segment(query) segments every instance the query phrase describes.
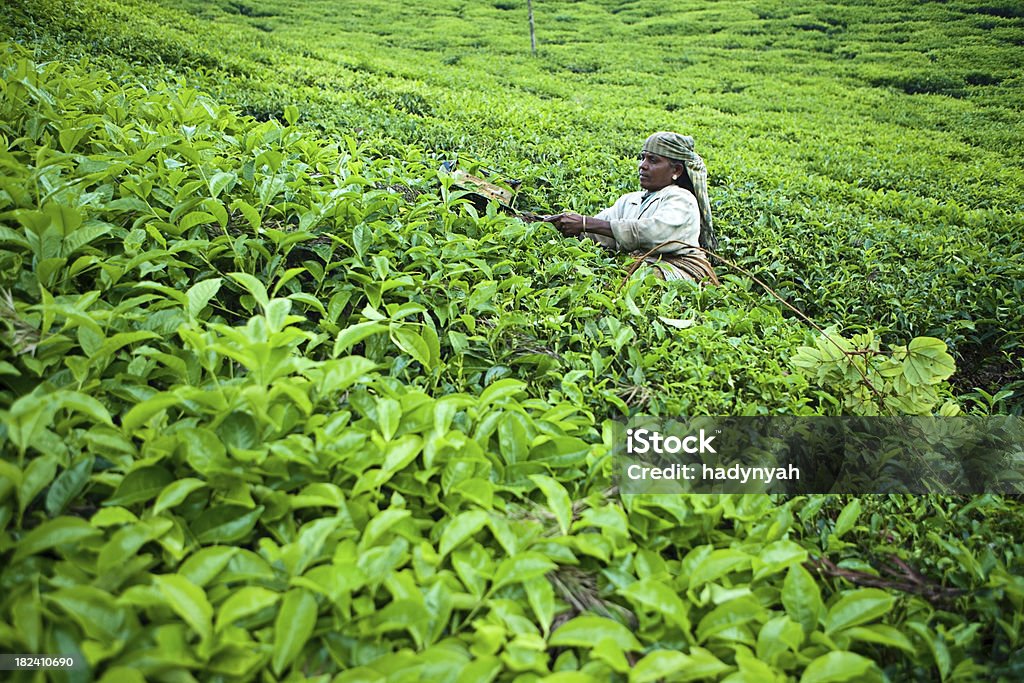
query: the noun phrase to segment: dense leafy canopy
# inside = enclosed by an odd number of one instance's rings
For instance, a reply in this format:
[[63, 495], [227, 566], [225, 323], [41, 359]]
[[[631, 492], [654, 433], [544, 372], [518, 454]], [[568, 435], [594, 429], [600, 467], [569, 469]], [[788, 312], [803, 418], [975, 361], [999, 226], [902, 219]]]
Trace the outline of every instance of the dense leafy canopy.
[[[1013, 5], [904, 4], [536, 2], [541, 54], [529, 57], [523, 2], [341, 3], [19, 0], [0, 8], [0, 446], [0, 651], [77, 655], [88, 668], [48, 674], [56, 680], [700, 680], [1019, 680], [1024, 673], [1020, 504], [997, 496], [619, 496], [608, 475], [614, 420], [630, 415], [846, 414], [987, 412], [1021, 414], [1022, 257], [1016, 242], [1024, 226], [1020, 105], [1024, 19]], [[437, 166], [455, 153], [524, 180], [520, 208], [597, 210], [635, 183], [632, 155], [647, 132], [666, 127], [694, 134], [709, 166], [723, 255], [829, 329], [815, 331], [749, 277], [722, 265], [724, 287], [659, 283], [643, 271], [623, 282], [627, 261], [473, 203]]]

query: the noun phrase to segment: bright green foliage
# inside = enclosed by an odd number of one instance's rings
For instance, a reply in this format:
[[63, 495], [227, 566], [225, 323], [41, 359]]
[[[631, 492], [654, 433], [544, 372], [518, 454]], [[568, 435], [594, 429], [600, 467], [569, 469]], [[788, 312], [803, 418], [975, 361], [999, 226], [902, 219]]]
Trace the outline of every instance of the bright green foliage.
[[[936, 386], [954, 374], [955, 364], [943, 341], [922, 336], [914, 339], [908, 345], [895, 347], [889, 357], [880, 353], [878, 340], [870, 333], [855, 335], [850, 341], [840, 336], [834, 328], [824, 332], [813, 347], [801, 347], [793, 358], [792, 363], [822, 386], [844, 397], [842, 409], [845, 414], [863, 415], [894, 414], [925, 415], [932, 414], [941, 398]], [[948, 401], [941, 409], [942, 415], [957, 415], [960, 408]]]
[[[188, 2], [29, 0], [0, 8], [0, 51], [0, 651], [79, 654], [89, 667], [54, 680], [521, 680], [1019, 680], [1024, 623], [1019, 504], [996, 497], [619, 496], [608, 477], [612, 420], [627, 415], [952, 413], [953, 357], [973, 348], [1019, 357], [1020, 299], [1020, 173], [1005, 162], [1022, 140], [1008, 100], [1019, 91], [1019, 17], [950, 2], [918, 9], [909, 23], [876, 6], [701, 4], [669, 10], [610, 2], [544, 2], [539, 60], [524, 55], [520, 3], [432, 2], [415, 13], [393, 3]], [[458, 149], [525, 178], [522, 207], [596, 209], [633, 184], [631, 154], [652, 126], [695, 131], [709, 162], [724, 252], [815, 316], [861, 333], [818, 338], [749, 279], [730, 274], [718, 289], [621, 276], [627, 261], [473, 204], [436, 167]], [[949, 13], [968, 15], [975, 44], [949, 51]], [[1019, 409], [1015, 385], [993, 383], [986, 409]], [[933, 143], [939, 120], [975, 147], [970, 155]]]

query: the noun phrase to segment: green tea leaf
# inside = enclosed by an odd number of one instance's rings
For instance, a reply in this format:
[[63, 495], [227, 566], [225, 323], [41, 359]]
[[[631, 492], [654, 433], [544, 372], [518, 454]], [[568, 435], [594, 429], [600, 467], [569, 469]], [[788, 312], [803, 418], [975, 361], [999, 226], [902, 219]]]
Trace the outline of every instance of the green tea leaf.
[[270, 301], [267, 306], [265, 312], [268, 326], [272, 332], [279, 332], [289, 323], [288, 315], [291, 309], [291, 300], [286, 298], [275, 298]]
[[212, 298], [216, 295], [220, 288], [222, 280], [221, 278], [215, 278], [196, 283], [185, 293], [188, 301], [187, 310], [189, 318], [196, 319]]
[[298, 493], [290, 496], [290, 504], [293, 510], [309, 507], [326, 507], [340, 509], [345, 505], [345, 497], [343, 492], [337, 485], [329, 483], [314, 483], [305, 487]]
[[695, 565], [690, 574], [690, 582], [689, 587], [694, 590], [705, 584], [716, 580], [729, 573], [750, 567], [751, 556], [741, 551], [730, 549], [716, 549]]
[[4, 243], [13, 244], [19, 247], [27, 249], [31, 246], [28, 240], [20, 233], [12, 229], [5, 226], [0, 226], [0, 243]]
[[54, 480], [47, 493], [45, 505], [47, 513], [52, 517], [59, 515], [66, 509], [69, 504], [83, 492], [89, 481], [93, 469], [94, 458], [89, 456], [79, 458], [73, 466], [65, 470]]
[[100, 530], [92, 526], [88, 522], [76, 517], [59, 517], [43, 523], [28, 533], [18, 541], [12, 562], [16, 562], [24, 558], [49, 549], [64, 546], [72, 546], [82, 541], [103, 534]]
[[21, 642], [33, 652], [42, 649], [41, 643], [43, 635], [42, 612], [41, 597], [37, 590], [24, 591], [21, 597], [15, 600], [11, 608], [12, 622], [17, 624]]
[[317, 605], [315, 597], [308, 590], [297, 588], [289, 591], [284, 598], [274, 626], [272, 665], [274, 672], [279, 675], [297, 658], [313, 633], [317, 618]]
[[237, 621], [260, 611], [275, 604], [281, 596], [277, 593], [258, 586], [245, 586], [230, 595], [219, 608], [217, 614], [216, 631], [220, 631]]
[[852, 530], [861, 512], [861, 504], [859, 498], [855, 498], [848, 502], [844, 507], [837, 519], [835, 526], [834, 535], [839, 538], [849, 531]]
[[80, 211], [74, 207], [52, 202], [43, 207], [43, 211], [50, 219], [50, 223], [58, 232], [62, 236], [68, 236], [80, 227], [84, 221], [84, 217]]
[[510, 465], [525, 461], [528, 457], [530, 444], [532, 440], [529, 419], [518, 412], [508, 411], [500, 417], [497, 425], [500, 451], [506, 463]]
[[[105, 425], [113, 425], [115, 421], [111, 420], [111, 414], [107, 411], [103, 404], [91, 396], [77, 391], [61, 391], [56, 394], [61, 408], [77, 412]], [[149, 339], [153, 337], [152, 333], [143, 332], [136, 338], [143, 339]]]
[[376, 403], [376, 421], [382, 435], [386, 441], [390, 441], [398, 429], [400, 423], [402, 418], [402, 409], [400, 403], [392, 398], [380, 398]]
[[523, 582], [523, 586], [526, 592], [528, 602], [536, 617], [544, 633], [548, 634], [556, 613], [556, 606], [554, 590], [547, 578], [540, 576]]
[[789, 570], [784, 581], [781, 598], [787, 614], [795, 621], [801, 625], [805, 633], [809, 634], [817, 629], [819, 619], [824, 609], [818, 585], [808, 571], [800, 565], [792, 565]]
[[80, 127], [67, 127], [60, 130], [58, 137], [62, 150], [69, 154], [77, 145], [89, 132], [90, 128], [86, 126]]
[[165, 534], [174, 524], [168, 519], [156, 519], [145, 523], [127, 525], [118, 530], [102, 548], [97, 558], [96, 568], [101, 575], [117, 569], [121, 565], [129, 561], [139, 550], [146, 543]]
[[128, 473], [122, 480], [113, 496], [104, 501], [104, 505], [111, 506], [128, 506], [138, 503], [147, 501], [159, 495], [174, 479], [173, 475], [163, 467], [155, 466], [141, 468]]
[[372, 247], [373, 239], [372, 229], [361, 221], [353, 230], [353, 245], [357, 255], [360, 260], [364, 260], [366, 255]]
[[894, 627], [883, 624], [875, 624], [868, 626], [856, 626], [842, 630], [843, 635], [854, 640], [873, 643], [900, 649], [910, 655], [914, 655], [915, 649], [907, 636]]
[[441, 536], [438, 551], [442, 558], [448, 555], [452, 550], [460, 545], [487, 525], [489, 514], [480, 510], [471, 510], [459, 514], [447, 524]]
[[557, 568], [556, 564], [547, 557], [537, 552], [527, 551], [502, 561], [495, 572], [491, 590], [492, 592], [510, 584], [526, 581], [543, 575]]
[[231, 204], [231, 209], [240, 211], [253, 230], [258, 230], [261, 226], [261, 217], [259, 212], [249, 203], [241, 199], [235, 199]]
[[684, 319], [668, 318], [660, 315], [659, 318], [665, 324], [677, 329], [686, 329], [694, 325], [696, 321], [693, 319]]
[[200, 543], [206, 544], [221, 543], [229, 543], [240, 540], [249, 534], [264, 511], [265, 507], [261, 505], [251, 510], [234, 505], [220, 505], [204, 511], [191, 525], [192, 531], [196, 536]]
[[833, 651], [819, 657], [809, 663], [800, 679], [800, 683], [838, 683], [848, 681], [866, 682], [884, 680], [880, 671], [873, 661], [855, 653], [842, 651]]
[[429, 347], [422, 337], [418, 334], [410, 327], [403, 325], [394, 325], [390, 327], [390, 336], [393, 342], [403, 351], [408, 354], [415, 360], [421, 364], [425, 369], [429, 370], [433, 368], [431, 362], [430, 351]]
[[107, 409], [96, 399], [83, 393], [66, 390], [60, 390], [45, 394], [33, 393], [22, 396], [11, 405], [9, 413], [3, 416], [11, 441], [23, 451], [33, 444], [39, 443], [47, 429], [51, 427], [58, 412], [62, 409], [73, 410], [104, 424], [111, 425], [112, 421]]
[[231, 172], [219, 171], [211, 176], [209, 180], [209, 188], [211, 196], [215, 198], [225, 191], [230, 191], [237, 181], [237, 175]]
[[197, 478], [187, 477], [173, 482], [164, 487], [158, 496], [153, 508], [153, 514], [158, 515], [165, 510], [173, 508], [183, 502], [188, 495], [194, 491], [206, 486], [206, 482]]
[[[226, 546], [211, 546], [199, 550], [190, 555], [180, 566], [178, 573], [197, 586], [204, 587], [212, 581], [234, 561], [243, 552], [239, 548]], [[256, 577], [263, 579], [262, 572], [257, 572]]]
[[702, 681], [715, 679], [732, 668], [703, 648], [693, 647], [688, 654], [672, 650], [655, 650], [649, 653], [634, 666], [629, 678], [630, 683], [650, 683], [662, 679], [674, 681]]
[[130, 631], [131, 619], [127, 609], [119, 605], [109, 593], [93, 586], [79, 585], [72, 588], [64, 587], [46, 595], [46, 600], [60, 606], [66, 613], [70, 615], [86, 637], [106, 641], [125, 638]]
[[[310, 294], [303, 292], [295, 292], [288, 294], [288, 298], [303, 304], [315, 310], [322, 316], [326, 318], [327, 316], [327, 312], [320, 300]], [[332, 357], [336, 357], [339, 353], [332, 353]]]
[[82, 226], [76, 229], [65, 237], [62, 249], [62, 255], [65, 257], [71, 257], [82, 248], [95, 240], [108, 234], [115, 229], [114, 225], [106, 222], [94, 220], [90, 220], [85, 222]]
[[368, 359], [360, 356], [349, 356], [342, 358], [324, 362], [315, 371], [309, 372], [309, 377], [314, 381], [321, 396], [327, 397], [335, 395], [345, 391], [377, 367], [375, 363]]
[[541, 489], [547, 499], [548, 507], [555, 516], [562, 534], [568, 535], [573, 515], [571, 499], [563, 486], [551, 477], [544, 475], [531, 475], [530, 479]]
[[332, 357], [336, 357], [342, 353], [350, 349], [356, 344], [371, 336], [388, 330], [388, 327], [375, 321], [365, 321], [355, 325], [349, 326], [339, 332], [332, 351]]
[[480, 394], [479, 401], [481, 406], [486, 406], [495, 403], [501, 402], [525, 392], [526, 384], [519, 380], [507, 378], [496, 381], [489, 386]]
[[227, 415], [218, 427], [216, 433], [226, 447], [245, 450], [257, 449], [261, 442], [260, 435], [261, 430], [255, 418], [249, 412], [234, 411]]
[[123, 431], [126, 435], [131, 436], [137, 431], [151, 418], [167, 408], [181, 404], [182, 400], [178, 395], [171, 393], [159, 393], [132, 407], [123, 417], [121, 422]]
[[184, 577], [176, 574], [153, 575], [153, 582], [165, 599], [168, 606], [184, 620], [204, 641], [209, 639], [212, 634], [212, 622], [213, 610], [204, 591]]
[[799, 652], [805, 639], [805, 635], [801, 625], [786, 615], [782, 615], [766, 622], [761, 628], [757, 635], [756, 652], [758, 659], [773, 665], [780, 656], [788, 651]]
[[22, 514], [40, 492], [52, 482], [55, 476], [58, 458], [53, 455], [45, 455], [32, 459], [22, 473], [21, 481], [18, 487], [19, 514]]
[[507, 555], [513, 556], [517, 554], [520, 548], [520, 543], [508, 520], [499, 516], [491, 516], [488, 521], [488, 525], [496, 539]]
[[945, 681], [951, 673], [953, 662], [950, 652], [942, 635], [937, 633], [926, 624], [918, 621], [907, 621], [906, 627], [920, 637], [930, 650], [941, 680]]
[[654, 578], [644, 578], [618, 591], [625, 597], [638, 606], [653, 610], [662, 615], [666, 622], [676, 625], [688, 638], [692, 639], [689, 615], [689, 607], [674, 590], [664, 583]]
[[[746, 624], [761, 617], [763, 610], [757, 602], [749, 597], [740, 597], [730, 600], [724, 601], [702, 617], [697, 626], [696, 635], [698, 642], [704, 643], [712, 638]], [[726, 634], [725, 639], [731, 639]]]
[[401, 471], [410, 465], [422, 450], [422, 439], [416, 434], [407, 434], [388, 444], [385, 454], [383, 466], [383, 471], [391, 473]]
[[845, 592], [834, 605], [830, 607], [824, 621], [826, 633], [830, 634], [877, 619], [890, 611], [895, 603], [895, 598], [881, 589], [871, 588], [865, 588]]
[[198, 225], [207, 224], [217, 222], [216, 217], [209, 212], [194, 211], [189, 213], [179, 222], [178, 227], [182, 232], [189, 230]]
[[798, 544], [787, 539], [781, 539], [768, 545], [754, 557], [753, 563], [755, 568], [754, 580], [764, 578], [796, 564], [801, 564], [807, 560], [808, 551]]
[[265, 311], [269, 303], [269, 298], [266, 288], [263, 283], [253, 276], [247, 273], [237, 272], [232, 272], [227, 275], [240, 284], [251, 294], [258, 305]]
[[361, 551], [368, 549], [392, 527], [411, 516], [411, 511], [405, 509], [389, 508], [375, 515], [367, 524], [360, 540], [359, 547]]
[[552, 633], [548, 640], [550, 646], [566, 646], [591, 647], [603, 640], [609, 639], [621, 645], [624, 650], [637, 652], [643, 650], [642, 646], [630, 630], [620, 623], [604, 617], [585, 615], [576, 617], [565, 623]]

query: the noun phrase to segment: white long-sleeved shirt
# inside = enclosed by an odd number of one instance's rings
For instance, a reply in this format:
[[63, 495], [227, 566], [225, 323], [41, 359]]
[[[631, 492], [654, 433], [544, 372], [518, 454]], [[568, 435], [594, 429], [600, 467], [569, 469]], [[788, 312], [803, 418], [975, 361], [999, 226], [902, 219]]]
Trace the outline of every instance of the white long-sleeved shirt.
[[[670, 185], [655, 192], [639, 191], [623, 195], [610, 207], [599, 212], [595, 217], [609, 222], [614, 239], [590, 233], [586, 235], [605, 246], [626, 252], [646, 252], [666, 242], [673, 242], [657, 249], [656, 254], [685, 254], [704, 259], [704, 253], [696, 249], [687, 249], [683, 244], [698, 246], [700, 231], [700, 214], [696, 199], [690, 192], [676, 185]], [[650, 257], [646, 260], [665, 269], [668, 265], [654, 257]], [[675, 267], [669, 267], [673, 271], [679, 272]]]
[[648, 251], [668, 241], [677, 241], [659, 248], [657, 253], [669, 254], [676, 253], [701, 252], [688, 249], [676, 242], [698, 246], [700, 231], [700, 215], [695, 197], [688, 191], [676, 185], [671, 185], [654, 192], [639, 191], [623, 195], [610, 207], [599, 212], [595, 218], [609, 221], [615, 244], [608, 244], [607, 238], [600, 242], [624, 252]]

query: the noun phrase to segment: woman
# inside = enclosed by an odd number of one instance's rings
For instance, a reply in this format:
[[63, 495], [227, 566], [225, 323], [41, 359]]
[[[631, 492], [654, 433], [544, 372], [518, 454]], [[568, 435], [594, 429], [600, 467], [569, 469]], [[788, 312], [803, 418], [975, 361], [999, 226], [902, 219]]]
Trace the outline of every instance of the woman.
[[647, 139], [640, 154], [638, 172], [641, 191], [624, 195], [612, 206], [591, 217], [573, 213], [545, 216], [543, 220], [553, 223], [564, 236], [588, 237], [610, 248], [640, 256], [647, 254], [645, 261], [653, 266], [657, 275], [666, 280], [686, 279], [719, 283], [708, 259], [698, 247], [714, 252], [717, 248], [707, 191], [707, 175], [703, 160], [693, 149], [693, 138], [672, 132], [657, 132]]

